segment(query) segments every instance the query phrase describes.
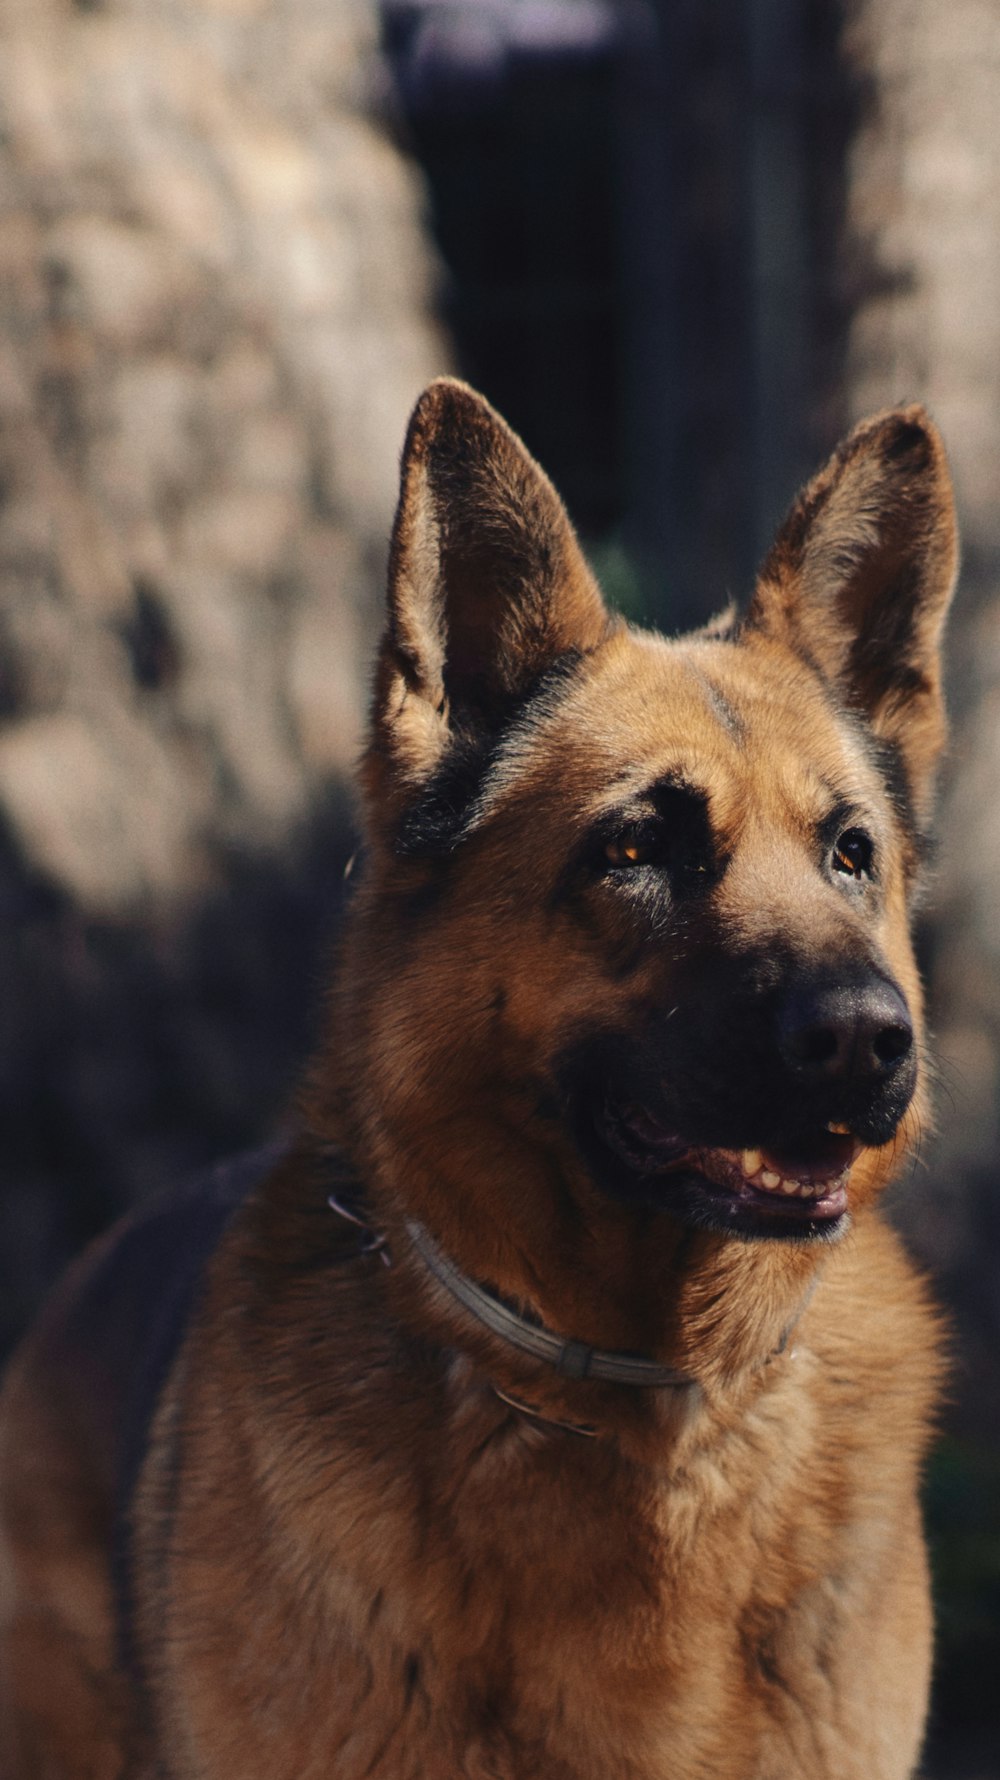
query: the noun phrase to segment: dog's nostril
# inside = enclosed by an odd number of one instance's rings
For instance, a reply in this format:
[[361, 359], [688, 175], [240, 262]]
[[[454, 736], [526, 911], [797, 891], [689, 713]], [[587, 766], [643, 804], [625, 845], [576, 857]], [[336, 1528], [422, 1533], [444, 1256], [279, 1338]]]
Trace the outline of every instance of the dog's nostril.
[[798, 1073], [810, 1077], [837, 1074], [853, 1048], [854, 1024], [839, 1006], [827, 1005], [827, 998], [806, 993], [792, 996], [779, 1017], [779, 1046], [784, 1059]]
[[880, 978], [855, 984], [849, 982], [819, 983], [792, 992], [778, 1013], [778, 1043], [784, 1061], [802, 1078], [877, 1081], [886, 1077], [902, 1063], [913, 1047], [913, 1033], [908, 1011], [900, 992]]
[[900, 1060], [910, 1051], [913, 1041], [912, 1031], [908, 1026], [898, 1025], [885, 1026], [873, 1039], [873, 1051], [877, 1060], [882, 1063], [892, 1063]]

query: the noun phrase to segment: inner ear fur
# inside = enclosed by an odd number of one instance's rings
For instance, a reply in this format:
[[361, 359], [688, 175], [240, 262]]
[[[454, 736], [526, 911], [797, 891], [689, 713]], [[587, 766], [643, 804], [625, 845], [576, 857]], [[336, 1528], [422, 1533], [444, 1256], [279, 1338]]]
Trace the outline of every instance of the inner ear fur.
[[418, 781], [434, 770], [454, 738], [494, 732], [545, 671], [568, 654], [594, 649], [606, 633], [609, 619], [564, 507], [547, 477], [514, 433], [482, 397], [456, 379], [438, 379], [423, 393], [412, 415], [403, 451], [400, 496], [390, 549], [387, 627], [379, 654], [374, 713], [376, 750], [390, 755], [396, 770]]
[[941, 436], [923, 408], [917, 405], [883, 413], [858, 425], [798, 497], [763, 564], [746, 625], [780, 639], [819, 670], [845, 704], [865, 718], [877, 737], [896, 751], [917, 814], [923, 820], [945, 731], [939, 645], [957, 570], [957, 536], [951, 480]]

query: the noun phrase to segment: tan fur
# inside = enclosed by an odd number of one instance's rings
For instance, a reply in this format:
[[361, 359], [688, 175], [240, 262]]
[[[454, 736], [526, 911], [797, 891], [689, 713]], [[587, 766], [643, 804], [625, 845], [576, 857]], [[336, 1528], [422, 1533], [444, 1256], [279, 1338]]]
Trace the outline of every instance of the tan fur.
[[[954, 573], [954, 526], [942, 446], [920, 409], [886, 415], [859, 429], [800, 499], [768, 558], [746, 626], [668, 642], [609, 620], [551, 484], [479, 396], [442, 381], [419, 403], [407, 442], [366, 781], [366, 857], [332, 1001], [330, 1042], [313, 1070], [300, 1138], [230, 1223], [160, 1402], [132, 1516], [141, 1686], [118, 1673], [108, 1572], [115, 1409], [130, 1338], [126, 1314], [101, 1334], [99, 1368], [80, 1351], [98, 1263], [84, 1263], [12, 1365], [4, 1401], [0, 1774], [18, 1780], [628, 1780], [904, 1780], [919, 1755], [930, 1658], [930, 1612], [916, 1489], [938, 1377], [936, 1318], [875, 1202], [927, 1117], [921, 1084], [892, 1142], [863, 1150], [850, 1175], [851, 1228], [839, 1243], [741, 1241], [605, 1195], [591, 1178], [564, 1113], [559, 1070], [580, 1035], [637, 1031], [651, 1009], [715, 1017], [719, 993], [705, 922], [727, 955], [829, 957], [849, 943], [878, 958], [921, 1018], [907, 916], [941, 728], [937, 643]], [[668, 920], [581, 864], [587, 835], [665, 776], [707, 786], [718, 877]], [[558, 1377], [475, 1324], [428, 1274], [406, 1231], [415, 1216], [464, 1271], [566, 1335], [682, 1368], [693, 1385], [652, 1391]], [[877, 896], [854, 897], [823, 867], [814, 836], [832, 791], [865, 811], [880, 858]], [[348, 1259], [355, 1236], [325, 1208], [333, 1152], [351, 1159], [394, 1260]], [[552, 1419], [534, 1420], [498, 1398], [494, 1386]]]

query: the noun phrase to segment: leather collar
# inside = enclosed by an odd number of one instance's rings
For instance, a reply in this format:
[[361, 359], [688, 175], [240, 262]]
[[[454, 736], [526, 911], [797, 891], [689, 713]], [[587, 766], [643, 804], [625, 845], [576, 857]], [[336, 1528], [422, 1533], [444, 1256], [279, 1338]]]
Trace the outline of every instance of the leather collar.
[[688, 1375], [641, 1356], [595, 1348], [579, 1340], [563, 1338], [541, 1325], [531, 1322], [465, 1274], [440, 1249], [423, 1226], [415, 1220], [407, 1220], [406, 1229], [418, 1254], [439, 1283], [474, 1317], [511, 1346], [552, 1367], [559, 1377], [575, 1380], [590, 1379], [646, 1388], [687, 1387], [694, 1382]]
[[[692, 1376], [636, 1354], [595, 1348], [577, 1339], [565, 1338], [520, 1314], [495, 1294], [466, 1275], [445, 1255], [421, 1223], [410, 1218], [405, 1226], [413, 1247], [432, 1275], [472, 1316], [509, 1345], [551, 1367], [558, 1376], [572, 1380], [592, 1380], [649, 1388], [690, 1388], [697, 1382]], [[383, 1264], [392, 1265], [386, 1237], [369, 1223], [363, 1204], [342, 1192], [328, 1194], [328, 1207], [359, 1231], [359, 1246], [344, 1259], [378, 1255]], [[595, 1434], [590, 1425], [561, 1422], [499, 1391], [494, 1384], [494, 1393], [521, 1413], [580, 1434]], [[783, 1353], [819, 1282], [817, 1272], [773, 1352], [766, 1357], [764, 1364]]]

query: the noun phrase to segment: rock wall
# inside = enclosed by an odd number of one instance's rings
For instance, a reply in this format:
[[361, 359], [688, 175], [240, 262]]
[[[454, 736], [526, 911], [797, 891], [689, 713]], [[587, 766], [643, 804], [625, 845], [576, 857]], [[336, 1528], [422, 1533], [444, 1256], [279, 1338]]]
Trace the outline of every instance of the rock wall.
[[343, 787], [357, 746], [403, 427], [413, 396], [447, 359], [431, 317], [436, 272], [423, 239], [421, 185], [379, 121], [384, 88], [372, 5], [353, 0], [0, 0], [0, 970], [0, 1124], [5, 1132], [0, 1211], [0, 1342], [61, 1256], [126, 1198], [267, 1127], [288, 1088], [317, 995], [319, 936], [331, 920], [349, 829]]

